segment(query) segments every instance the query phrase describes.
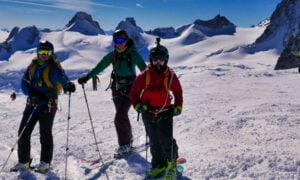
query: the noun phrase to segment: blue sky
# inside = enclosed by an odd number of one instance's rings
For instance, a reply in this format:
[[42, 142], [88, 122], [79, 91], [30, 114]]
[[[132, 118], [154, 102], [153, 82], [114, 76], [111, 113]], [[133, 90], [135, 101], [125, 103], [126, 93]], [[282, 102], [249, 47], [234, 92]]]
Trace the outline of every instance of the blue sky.
[[6, 28], [10, 29], [16, 26], [23, 27], [35, 25], [39, 28], [62, 29], [77, 12], [82, 11], [89, 13], [95, 21], [97, 21], [104, 30], [114, 29], [118, 23], [128, 17], [134, 17], [138, 26], [145, 30], [149, 30], [159, 27], [176, 27], [194, 22], [196, 19], [207, 20], [214, 18], [218, 14], [225, 16], [233, 23], [240, 27], [247, 27], [258, 24], [262, 20], [271, 16], [277, 5], [282, 0], [102, 0], [15, 0], [0, 0], [0, 28]]

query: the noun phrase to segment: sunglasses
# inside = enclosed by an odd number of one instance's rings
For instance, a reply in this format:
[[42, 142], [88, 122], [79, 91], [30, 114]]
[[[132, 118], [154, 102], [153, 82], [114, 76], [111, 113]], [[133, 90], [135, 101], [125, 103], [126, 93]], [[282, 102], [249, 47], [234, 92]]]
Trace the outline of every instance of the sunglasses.
[[41, 49], [39, 50], [38, 51], [39, 56], [40, 55], [44, 55], [51, 56], [52, 54], [52, 50]]
[[116, 38], [113, 40], [115, 44], [121, 44], [127, 41], [126, 40], [125, 38]]

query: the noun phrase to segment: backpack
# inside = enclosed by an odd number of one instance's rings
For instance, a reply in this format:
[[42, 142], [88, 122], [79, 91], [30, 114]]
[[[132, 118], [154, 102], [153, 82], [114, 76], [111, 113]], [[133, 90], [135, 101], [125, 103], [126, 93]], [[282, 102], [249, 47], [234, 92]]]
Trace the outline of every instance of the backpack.
[[[164, 77], [164, 90], [165, 88], [166, 92], [170, 92], [169, 91], [171, 84], [171, 83], [173, 79], [174, 71], [170, 68], [169, 67], [168, 72]], [[148, 67], [145, 70], [146, 75], [145, 80], [145, 88], [143, 89], [147, 89], [149, 87], [150, 81], [150, 71]]]
[[[57, 82], [55, 85], [51, 82], [49, 77], [50, 71], [50, 70], [54, 65], [58, 67], [59, 69], [63, 69], [59, 62], [55, 61], [54, 62], [47, 66], [43, 71], [42, 78], [44, 82], [48, 88], [55, 89], [59, 95], [60, 91], [61, 93], [63, 88], [61, 83]], [[29, 69], [29, 75], [30, 81], [33, 76], [36, 70], [37, 66], [38, 65], [36, 61], [33, 61], [30, 66]]]

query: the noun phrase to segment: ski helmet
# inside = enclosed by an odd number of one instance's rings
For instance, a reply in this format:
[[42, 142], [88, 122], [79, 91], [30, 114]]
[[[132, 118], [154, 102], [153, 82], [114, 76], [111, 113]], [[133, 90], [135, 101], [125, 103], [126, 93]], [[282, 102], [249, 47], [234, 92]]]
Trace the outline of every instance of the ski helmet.
[[52, 56], [54, 52], [54, 48], [53, 44], [48, 41], [40, 41], [39, 45], [37, 47], [37, 52], [41, 50], [48, 50], [52, 52]]
[[123, 38], [128, 39], [128, 35], [126, 31], [121, 29], [119, 29], [115, 30], [115, 32], [113, 34], [113, 39], [118, 38]]
[[161, 58], [160, 59], [165, 61], [165, 66], [168, 62], [169, 56], [168, 49], [165, 47], [161, 45], [160, 44], [160, 38], [157, 38], [156, 41], [156, 46], [150, 49], [150, 56], [149, 58], [152, 65], [153, 60], [156, 60], [157, 58]]
[[[163, 72], [167, 69], [167, 65], [169, 57], [169, 54], [167, 48], [161, 45], [160, 44], [160, 38], [157, 38], [156, 41], [156, 46], [150, 49], [150, 54], [149, 58], [150, 60], [151, 66], [159, 72]], [[153, 62], [158, 59], [165, 61], [163, 65], [159, 64], [155, 64], [154, 66]]]

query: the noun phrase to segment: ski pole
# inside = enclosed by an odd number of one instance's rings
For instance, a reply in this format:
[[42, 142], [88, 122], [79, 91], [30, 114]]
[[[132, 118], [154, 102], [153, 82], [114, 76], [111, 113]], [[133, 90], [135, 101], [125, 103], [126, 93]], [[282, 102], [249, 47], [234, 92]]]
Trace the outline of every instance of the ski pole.
[[137, 120], [138, 122], [140, 118], [140, 111], [138, 111]]
[[[145, 140], [146, 142], [145, 143], [147, 146], [148, 142], [148, 134], [149, 126], [150, 124], [148, 119], [146, 119], [147, 121], [147, 123], [145, 131], [145, 135], [146, 135]], [[146, 162], [146, 167], [145, 165], [146, 169], [146, 178], [148, 174], [148, 163], [147, 165], [148, 161], [148, 149], [146, 146], [146, 156], [145, 154]]]
[[[170, 134], [171, 138], [170, 137], [171, 141], [171, 164], [172, 168], [176, 168], [176, 172], [175, 176], [176, 176], [177, 172], [177, 167], [174, 165], [178, 164], [173, 162], [177, 160], [173, 158], [175, 158], [174, 155], [174, 145], [173, 130], [173, 126], [174, 128], [173, 124], [174, 120], [173, 122], [174, 114], [174, 105], [171, 105], [170, 109], [171, 111], [171, 124], [170, 122], [171, 130], [171, 136]], [[176, 177], [171, 177], [175, 179]]]
[[[97, 142], [95, 131], [91, 115], [88, 103], [86, 94], [84, 86], [84, 84], [82, 84], [82, 87], [84, 95], [85, 100], [87, 107], [88, 112], [91, 124], [92, 129], [95, 142], [96, 147], [98, 152], [99, 157], [99, 161], [98, 162], [100, 161], [103, 165], [104, 163], [104, 162], [100, 153], [100, 152]], [[105, 171], [106, 177], [108, 179], [109, 179], [107, 174]]]
[[172, 105], [170, 109], [171, 109], [171, 124], [170, 122], [171, 130], [171, 160], [173, 163], [174, 159], [174, 153], [173, 150], [174, 152], [173, 145], [173, 120], [174, 114], [173, 113], [174, 111], [174, 107]]
[[67, 135], [66, 146], [66, 150], [65, 165], [65, 179], [67, 179], [67, 168], [68, 162], [67, 164], [68, 157], [68, 153], [69, 147], [68, 143], [69, 139], [68, 141], [69, 135], [69, 128], [70, 116], [70, 112], [71, 96], [71, 92], [69, 92], [68, 105], [68, 110], [67, 125]]
[[15, 143], [11, 149], [11, 150], [5, 162], [4, 163], [0, 172], [1, 173], [6, 165], [11, 155], [14, 150], [15, 147], [19, 141], [28, 125], [30, 121], [38, 106], [38, 104], [34, 106], [34, 108], [31, 113], [27, 120], [25, 125], [22, 130], [19, 134], [19, 135]]

